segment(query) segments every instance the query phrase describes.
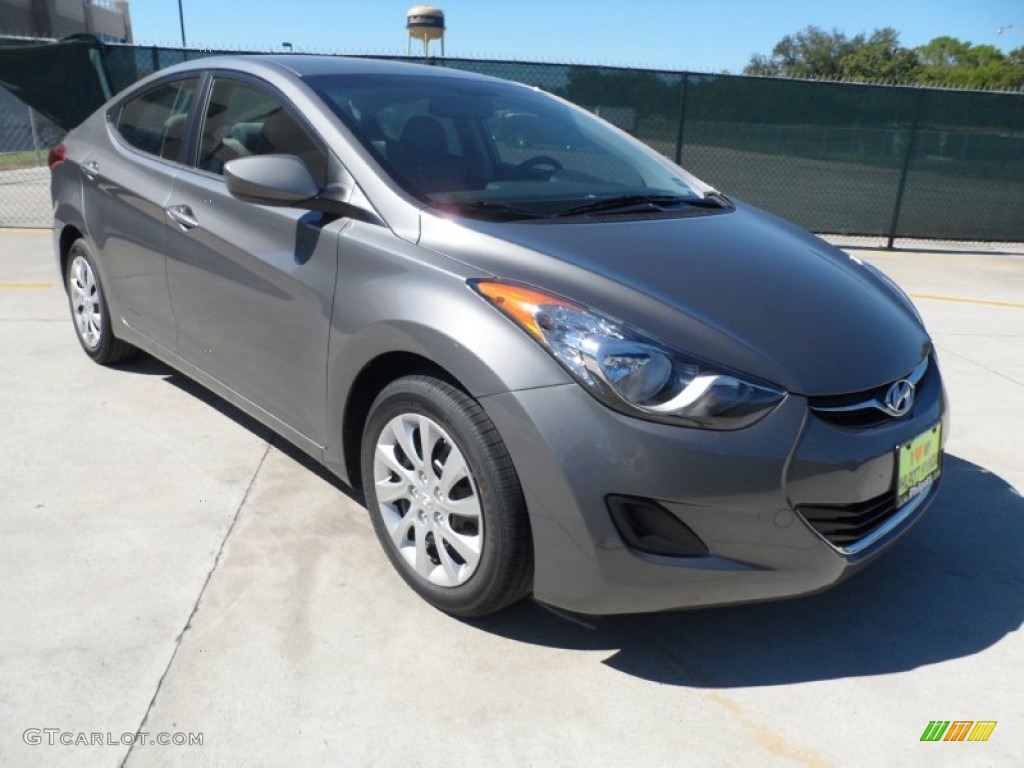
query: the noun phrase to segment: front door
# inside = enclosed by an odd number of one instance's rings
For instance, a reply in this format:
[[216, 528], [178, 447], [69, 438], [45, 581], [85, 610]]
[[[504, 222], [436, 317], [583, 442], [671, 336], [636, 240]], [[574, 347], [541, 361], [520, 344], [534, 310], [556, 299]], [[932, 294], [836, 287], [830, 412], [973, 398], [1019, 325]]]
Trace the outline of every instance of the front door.
[[178, 354], [316, 445], [325, 445], [326, 371], [328, 340], [338, 262], [339, 231], [348, 223], [316, 212], [253, 205], [229, 196], [222, 177], [223, 163], [248, 154], [285, 153], [302, 157], [319, 183], [325, 183], [327, 154], [276, 93], [249, 82], [215, 76], [201, 127], [196, 168], [182, 171], [174, 182], [169, 204], [179, 215], [168, 239], [168, 282], [178, 325]]

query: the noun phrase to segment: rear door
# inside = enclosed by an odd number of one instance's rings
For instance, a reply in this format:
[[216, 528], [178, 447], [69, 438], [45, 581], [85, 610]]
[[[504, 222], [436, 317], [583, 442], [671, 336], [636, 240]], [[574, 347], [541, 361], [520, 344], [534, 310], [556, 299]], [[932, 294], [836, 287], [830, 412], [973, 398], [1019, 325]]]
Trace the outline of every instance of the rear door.
[[198, 89], [198, 79], [194, 76], [159, 83], [113, 108], [107, 117], [109, 140], [96, 147], [82, 162], [84, 214], [89, 233], [99, 250], [99, 267], [114, 311], [134, 329], [167, 348], [174, 349], [176, 330], [167, 284], [165, 253], [169, 228], [165, 210], [180, 163], [190, 108]]
[[326, 369], [329, 330], [338, 262], [338, 233], [349, 221], [298, 209], [258, 206], [229, 196], [222, 175], [224, 162], [247, 155], [277, 153], [299, 155], [320, 185], [325, 184], [328, 152], [287, 100], [260, 80], [214, 75], [201, 117], [196, 164], [177, 175], [168, 206], [183, 216], [170, 230], [167, 246], [169, 286], [179, 328], [178, 355], [270, 414], [316, 447], [325, 445]]

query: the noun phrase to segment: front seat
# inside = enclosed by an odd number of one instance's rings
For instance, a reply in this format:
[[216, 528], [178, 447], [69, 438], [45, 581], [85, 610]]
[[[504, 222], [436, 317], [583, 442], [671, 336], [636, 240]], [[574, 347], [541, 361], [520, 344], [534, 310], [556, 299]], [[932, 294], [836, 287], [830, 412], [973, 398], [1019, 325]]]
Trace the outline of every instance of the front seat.
[[395, 164], [400, 175], [417, 190], [424, 193], [452, 191], [466, 188], [466, 175], [461, 159], [448, 154], [448, 141], [443, 126], [436, 118], [426, 115], [415, 115], [406, 122], [398, 141]]
[[322, 184], [325, 170], [324, 166], [325, 160], [323, 151], [318, 147], [294, 118], [283, 109], [279, 108], [270, 114], [264, 121], [257, 140], [253, 147], [254, 154], [264, 154], [279, 153], [296, 155], [304, 162], [312, 175]]

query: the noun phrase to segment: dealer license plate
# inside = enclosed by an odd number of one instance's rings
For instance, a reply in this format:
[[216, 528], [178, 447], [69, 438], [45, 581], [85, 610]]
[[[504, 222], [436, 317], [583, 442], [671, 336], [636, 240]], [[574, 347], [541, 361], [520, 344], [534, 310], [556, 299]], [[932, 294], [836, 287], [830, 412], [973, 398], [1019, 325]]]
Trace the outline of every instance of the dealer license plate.
[[941, 444], [941, 422], [908, 442], [897, 447], [898, 480], [897, 485], [897, 508], [901, 507], [926, 490], [940, 474]]

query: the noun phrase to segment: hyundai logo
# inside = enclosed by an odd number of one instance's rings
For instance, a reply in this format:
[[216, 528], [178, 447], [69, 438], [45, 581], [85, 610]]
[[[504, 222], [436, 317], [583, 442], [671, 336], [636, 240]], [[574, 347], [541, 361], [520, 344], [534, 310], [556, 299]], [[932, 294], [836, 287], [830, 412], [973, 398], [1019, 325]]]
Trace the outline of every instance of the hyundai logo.
[[899, 417], [905, 415], [911, 408], [913, 404], [915, 391], [914, 384], [904, 378], [893, 383], [889, 388], [886, 394], [884, 404], [887, 411], [894, 416]]

